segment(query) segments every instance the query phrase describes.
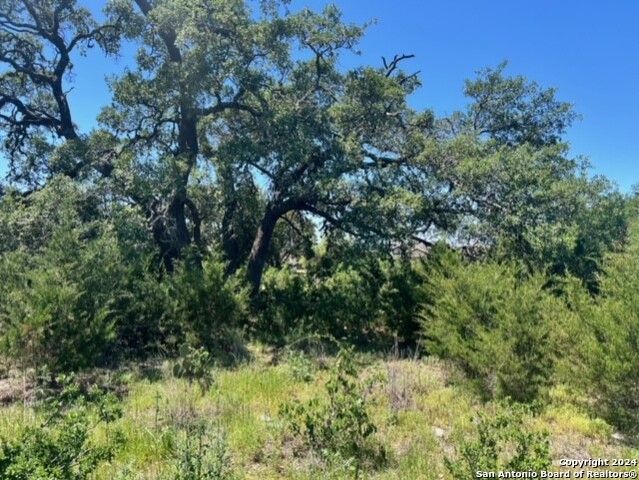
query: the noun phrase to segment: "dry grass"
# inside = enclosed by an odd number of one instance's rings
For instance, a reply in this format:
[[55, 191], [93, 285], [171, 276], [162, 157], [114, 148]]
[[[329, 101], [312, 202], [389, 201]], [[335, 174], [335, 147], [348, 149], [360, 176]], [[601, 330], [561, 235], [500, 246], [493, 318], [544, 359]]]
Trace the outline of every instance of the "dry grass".
[[[214, 370], [214, 386], [205, 394], [181, 380], [172, 378], [168, 363], [157, 365], [159, 374], [146, 379], [139, 371], [125, 375], [128, 392], [123, 399], [124, 416], [112, 427], [122, 432], [127, 441], [111, 465], [103, 465], [95, 479], [114, 479], [128, 468], [138, 475], [123, 478], [157, 478], [166, 473], [174, 450], [170, 442], [176, 431], [182, 431], [195, 422], [205, 423], [208, 429], [225, 432], [237, 478], [256, 479], [349, 478], [348, 473], [334, 466], [329, 468], [312, 455], [300, 456], [298, 440], [289, 434], [279, 415], [280, 406], [294, 398], [307, 400], [322, 394], [328, 372], [313, 362], [286, 361], [273, 362], [269, 355], [257, 352], [253, 361], [231, 370]], [[443, 464], [443, 457], [454, 454], [455, 448], [472, 430], [472, 417], [483, 407], [470, 388], [450, 366], [441, 361], [391, 358], [384, 360], [367, 358], [360, 376], [366, 385], [366, 399], [374, 422], [378, 427], [377, 438], [388, 450], [388, 462], [380, 470], [368, 472], [366, 478], [379, 479], [433, 479], [449, 478]], [[612, 439], [613, 429], [601, 420], [591, 418], [558, 392], [532, 426], [551, 431], [553, 458], [585, 458], [599, 456], [606, 458], [638, 456], [639, 452]], [[38, 421], [33, 411], [18, 402], [0, 409], [0, 436], [9, 436], [21, 425]], [[98, 429], [94, 432], [97, 442], [105, 439], [104, 432]], [[301, 367], [308, 370], [303, 372], [307, 381], [299, 380]]]

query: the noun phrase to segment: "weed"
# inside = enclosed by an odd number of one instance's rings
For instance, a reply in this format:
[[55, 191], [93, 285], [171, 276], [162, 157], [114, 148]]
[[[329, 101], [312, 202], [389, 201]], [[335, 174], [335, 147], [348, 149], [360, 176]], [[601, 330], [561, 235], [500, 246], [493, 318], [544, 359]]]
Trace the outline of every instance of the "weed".
[[113, 394], [105, 394], [96, 388], [84, 393], [71, 376], [57, 379], [64, 387], [58, 395], [46, 399], [41, 406], [46, 420], [40, 425], [28, 426], [21, 429], [12, 439], [0, 438], [0, 478], [11, 480], [24, 480], [38, 478], [50, 480], [82, 480], [97, 469], [101, 463], [112, 459], [116, 449], [124, 440], [117, 434], [104, 445], [95, 445], [89, 440], [90, 432], [100, 423], [110, 424], [121, 416], [122, 412], [117, 399]]
[[370, 461], [380, 464], [385, 458], [385, 452], [373, 439], [377, 428], [368, 414], [363, 388], [357, 377], [357, 372], [350, 351], [341, 351], [336, 365], [325, 387], [328, 399], [324, 401], [315, 398], [306, 403], [296, 401], [285, 404], [281, 412], [294, 436], [303, 440], [305, 444], [312, 452], [317, 453], [329, 464], [350, 465], [349, 469], [359, 472], [365, 462]]
[[196, 424], [176, 434], [175, 449], [170, 473], [161, 480], [230, 480], [234, 477], [226, 437], [222, 432], [208, 432], [204, 424]]
[[190, 384], [197, 383], [203, 394], [210, 388], [214, 381], [211, 371], [211, 361], [209, 353], [203, 348], [196, 349], [185, 344], [180, 347], [180, 357], [173, 367], [173, 373], [176, 378], [185, 378]]
[[287, 361], [291, 371], [293, 379], [297, 382], [312, 382], [316, 368], [309, 358], [302, 353], [295, 351], [291, 351]]
[[548, 432], [534, 432], [528, 431], [524, 428], [524, 419], [530, 412], [529, 408], [516, 404], [510, 405], [504, 404], [497, 407], [493, 413], [480, 413], [475, 422], [476, 438], [463, 441], [456, 451], [457, 459], [445, 458], [445, 465], [454, 478], [475, 478], [477, 471], [510, 471], [523, 472], [548, 470], [551, 464], [548, 436]]

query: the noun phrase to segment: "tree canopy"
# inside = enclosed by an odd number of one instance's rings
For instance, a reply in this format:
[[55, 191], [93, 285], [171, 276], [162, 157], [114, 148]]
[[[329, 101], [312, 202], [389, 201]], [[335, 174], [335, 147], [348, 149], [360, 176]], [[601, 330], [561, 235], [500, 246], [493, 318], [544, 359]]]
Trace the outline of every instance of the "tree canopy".
[[[556, 99], [556, 92], [520, 77], [505, 76], [505, 64], [479, 72], [477, 79], [466, 82], [467, 109], [442, 118], [410, 107], [409, 96], [421, 86], [418, 73], [409, 70], [412, 54], [381, 58], [379, 66], [343, 67], [342, 57], [355, 49], [367, 26], [345, 23], [338, 8], [330, 5], [321, 12], [291, 10], [287, 1], [202, 0], [196, 3], [177, 0], [115, 0], [105, 3], [103, 21], [73, 0], [2, 0], [0, 22], [0, 122], [4, 156], [9, 160], [8, 190], [26, 198], [61, 174], [99, 193], [100, 216], [126, 205], [144, 218], [164, 269], [171, 272], [188, 249], [198, 252], [193, 261], [210, 249], [222, 251], [230, 273], [242, 267], [256, 294], [267, 262], [278, 262], [275, 246], [311, 244], [317, 232], [340, 231], [358, 241], [390, 251], [391, 245], [430, 244], [440, 239], [478, 251], [495, 251], [496, 246], [518, 252], [529, 263], [593, 275], [586, 265], [576, 265], [571, 253], [580, 248], [599, 256], [623, 228], [621, 198], [604, 179], [590, 180], [582, 162], [571, 158], [563, 135], [576, 117], [571, 105]], [[82, 55], [116, 55], [124, 39], [139, 48], [123, 74], [110, 80], [112, 101], [103, 107], [95, 127], [88, 133], [76, 125], [68, 97], [72, 84], [83, 80], [73, 75], [73, 63]], [[613, 206], [615, 216], [580, 217], [576, 212], [601, 210]]]

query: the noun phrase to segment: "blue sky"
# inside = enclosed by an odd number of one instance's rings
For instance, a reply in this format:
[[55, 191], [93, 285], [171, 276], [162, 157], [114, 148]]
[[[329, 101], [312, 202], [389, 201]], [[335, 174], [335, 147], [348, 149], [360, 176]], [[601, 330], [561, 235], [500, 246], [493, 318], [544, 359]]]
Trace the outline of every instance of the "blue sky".
[[[391, 56], [396, 53], [412, 53], [416, 55], [410, 67], [420, 71], [424, 86], [414, 98], [414, 106], [432, 108], [439, 114], [446, 114], [463, 107], [466, 102], [462, 93], [464, 79], [473, 77], [476, 71], [487, 66], [496, 66], [503, 60], [509, 60], [508, 74], [525, 76], [545, 86], [558, 88], [558, 99], [573, 103], [583, 118], [567, 134], [573, 154], [589, 156], [595, 174], [603, 174], [615, 181], [625, 192], [639, 180], [639, 1], [547, 0], [350, 0], [339, 2], [346, 19], [363, 21], [374, 18], [379, 22], [371, 27], [361, 46], [366, 63], [379, 63], [381, 55]], [[305, 0], [300, 3], [318, 8], [326, 2]]]
[[[559, 99], [573, 103], [583, 118], [567, 134], [573, 154], [588, 156], [593, 166], [593, 173], [606, 175], [626, 191], [639, 181], [639, 81], [639, 2], [635, 0], [620, 0], [609, 2], [586, 0], [483, 0], [337, 0], [347, 21], [362, 22], [376, 19], [361, 44], [362, 56], [351, 61], [360, 64], [381, 64], [381, 56], [391, 57], [397, 53], [415, 54], [416, 58], [405, 64], [407, 70], [420, 70], [424, 86], [412, 99], [415, 108], [433, 108], [440, 116], [462, 108], [466, 102], [462, 93], [464, 79], [473, 77], [477, 70], [509, 60], [508, 74], [525, 76], [547, 87], [557, 87]], [[121, 71], [128, 59], [126, 55], [118, 60], [105, 60], [97, 54], [75, 62], [76, 83], [70, 95], [76, 121], [85, 132], [92, 127], [99, 108], [108, 102], [109, 93], [104, 80], [104, 74]], [[304, 6], [320, 9], [327, 2], [318, 0], [292, 0], [293, 10]], [[351, 59], [345, 59], [344, 67], [350, 66]]]

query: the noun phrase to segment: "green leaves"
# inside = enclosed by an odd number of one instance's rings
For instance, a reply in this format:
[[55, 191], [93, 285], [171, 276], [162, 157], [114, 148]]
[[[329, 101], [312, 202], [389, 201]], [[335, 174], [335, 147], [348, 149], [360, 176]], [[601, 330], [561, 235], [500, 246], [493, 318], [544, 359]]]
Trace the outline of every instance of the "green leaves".
[[207, 391], [214, 381], [211, 371], [212, 363], [209, 352], [202, 348], [195, 349], [186, 344], [180, 345], [179, 353], [180, 357], [173, 367], [173, 375], [177, 378], [185, 378], [189, 383], [196, 382], [204, 394]]
[[546, 278], [538, 274], [529, 276], [514, 266], [491, 263], [464, 263], [458, 254], [442, 250], [435, 254], [434, 265], [426, 265], [423, 290], [422, 332], [427, 350], [431, 353], [455, 361], [473, 378], [486, 396], [510, 397], [518, 401], [533, 401], [550, 382], [559, 351], [558, 337], [569, 313], [561, 301], [545, 290]]
[[45, 365], [55, 371], [85, 367], [100, 362], [116, 339], [116, 331], [113, 308], [117, 296], [109, 292], [121, 282], [125, 273], [119, 264], [117, 248], [112, 237], [106, 236], [92, 242], [82, 243], [77, 231], [63, 229], [55, 232], [44, 250], [38, 255], [30, 257], [23, 251], [11, 252], [0, 258], [0, 267], [6, 280], [0, 288], [4, 300], [0, 310], [0, 321], [4, 350], [25, 367], [37, 367]]
[[[247, 304], [247, 291], [237, 277], [226, 277], [225, 264], [215, 257], [210, 257], [205, 259], [201, 268], [187, 262], [180, 264], [172, 278], [168, 279], [165, 284], [164, 303], [165, 314], [187, 342], [196, 347], [204, 347], [207, 351], [216, 352], [221, 357], [239, 354], [231, 340], [245, 319]], [[203, 360], [198, 356], [201, 352], [193, 358]]]
[[504, 77], [503, 73], [508, 63], [504, 62], [495, 68], [489, 68], [479, 71], [477, 80], [466, 82], [465, 94], [475, 101], [470, 106], [466, 119], [466, 126], [472, 130], [474, 134], [486, 137], [500, 144], [519, 145], [526, 143], [536, 147], [560, 143], [562, 135], [577, 117], [571, 104], [555, 100], [555, 89], [542, 89], [537, 83], [526, 80], [523, 76], [513, 77]]
[[[0, 203], [0, 220], [3, 248], [0, 252], [0, 270], [3, 280], [0, 284], [0, 336], [3, 351], [24, 367], [48, 366], [53, 371], [84, 368], [104, 362], [117, 341], [122, 342], [122, 333], [142, 328], [137, 313], [142, 309], [137, 303], [136, 292], [145, 279], [143, 262], [148, 250], [148, 237], [136, 212], [125, 208], [116, 208], [104, 202], [99, 189], [84, 189], [68, 179], [58, 178], [43, 189], [26, 198], [11, 194]], [[129, 325], [134, 316], [136, 324], [135, 329]]]
[[0, 20], [0, 100], [0, 122], [3, 150], [10, 163], [12, 179], [30, 186], [48, 178], [52, 172], [62, 172], [75, 178], [83, 165], [83, 158], [76, 158], [73, 165], [49, 165], [48, 158], [40, 158], [38, 154], [52, 149], [65, 141], [74, 142], [81, 135], [74, 123], [67, 97], [69, 81], [73, 70], [73, 60], [77, 54], [83, 55], [96, 44], [107, 54], [114, 54], [118, 51], [122, 18], [119, 14], [111, 15], [110, 23], [99, 24], [89, 10], [78, 6], [76, 1], [59, 0], [44, 2], [20, 2], [12, 0], [1, 0], [0, 11], [6, 12]]
[[309, 49], [323, 61], [331, 58], [337, 54], [340, 50], [353, 48], [361, 38], [364, 32], [363, 28], [353, 24], [346, 24], [342, 21], [340, 9], [335, 5], [327, 5], [321, 14], [308, 9], [303, 10], [292, 18], [295, 28], [295, 32], [302, 46]]
[[353, 361], [352, 352], [342, 350], [326, 384], [327, 398], [321, 400], [316, 398], [307, 403], [293, 402], [286, 404], [282, 409], [282, 413], [293, 433], [304, 440], [307, 447], [320, 454], [327, 461], [335, 460], [337, 456], [342, 462], [355, 460], [358, 472], [366, 461], [382, 461], [384, 454], [383, 450], [379, 450], [374, 440], [374, 435], [377, 429], [374, 423], [370, 420], [362, 387], [357, 378], [357, 370]]
[[632, 229], [627, 247], [624, 251], [609, 255], [604, 262], [603, 272], [600, 277], [600, 295], [593, 300], [576, 281], [567, 288], [567, 296], [577, 314], [568, 331], [571, 341], [571, 357], [566, 359], [565, 364], [568, 382], [579, 387], [593, 399], [595, 411], [613, 424], [629, 432], [636, 432], [639, 427], [639, 403], [636, 393], [639, 379], [639, 300], [636, 293], [639, 288], [639, 232], [635, 224]]
[[476, 477], [477, 472], [532, 472], [549, 471], [552, 461], [550, 454], [549, 433], [532, 431], [526, 423], [531, 416], [529, 409], [521, 405], [504, 403], [493, 407], [493, 412], [480, 413], [474, 420], [474, 436], [464, 440], [456, 450], [457, 458], [453, 459], [446, 457], [444, 461], [446, 467], [453, 477], [457, 479]]
[[[433, 154], [448, 159], [438, 166], [438, 174], [451, 180], [447, 206], [450, 217], [458, 221], [452, 224], [458, 240], [466, 244], [476, 244], [497, 258], [517, 258], [534, 271], [548, 269], [554, 273], [573, 273], [586, 281], [591, 289], [596, 289], [596, 274], [604, 252], [611, 250], [626, 228], [624, 201], [612, 185], [603, 178], [589, 178], [586, 161], [579, 158], [575, 159], [568, 157], [568, 145], [561, 143], [548, 143], [540, 146], [530, 142], [513, 143], [482, 139], [470, 134], [462, 134], [433, 147]], [[608, 216], [602, 214], [603, 210], [608, 210]]]
[[95, 445], [91, 439], [91, 431], [100, 421], [109, 424], [121, 417], [122, 413], [118, 400], [113, 394], [103, 392], [96, 387], [84, 393], [73, 377], [66, 376], [57, 378], [62, 390], [45, 402], [44, 409], [47, 414], [46, 420], [40, 427], [28, 427], [18, 429], [13, 439], [0, 438], [0, 475], [3, 479], [12, 480], [44, 479], [51, 480], [82, 480], [93, 474], [101, 463], [111, 460], [122, 439], [118, 436], [107, 445]]

